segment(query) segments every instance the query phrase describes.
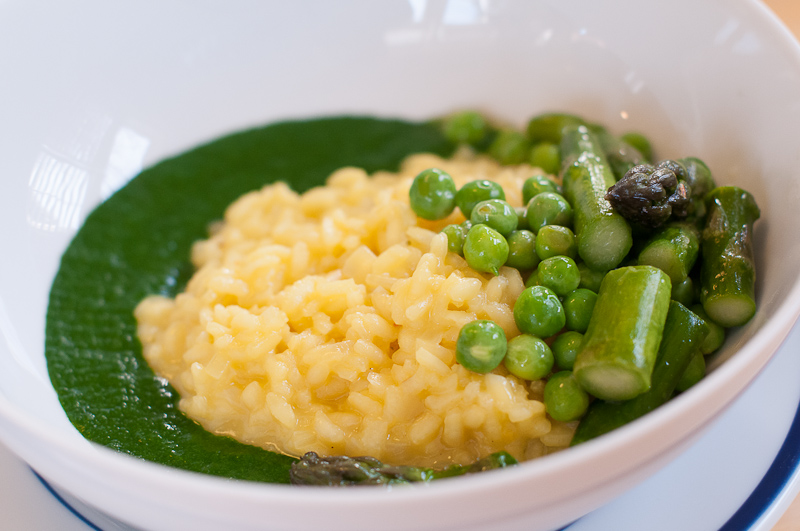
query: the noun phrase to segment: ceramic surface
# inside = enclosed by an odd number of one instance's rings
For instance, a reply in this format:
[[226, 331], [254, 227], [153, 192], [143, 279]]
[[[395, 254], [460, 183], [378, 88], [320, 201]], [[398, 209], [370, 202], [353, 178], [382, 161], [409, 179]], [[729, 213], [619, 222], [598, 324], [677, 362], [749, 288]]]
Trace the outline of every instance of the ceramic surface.
[[[715, 420], [704, 435], [684, 453], [651, 477], [624, 494], [566, 527], [563, 531], [639, 531], [644, 528], [650, 531], [709, 531], [769, 531], [800, 489], [800, 381], [795, 376], [800, 369], [800, 324], [796, 323], [790, 335], [764, 370], [733, 404]], [[129, 531], [133, 530], [40, 480], [31, 469], [0, 446], [0, 512], [2, 525], [17, 531], [56, 529], [63, 531]], [[747, 424], [757, 437], [740, 437], [742, 424]]]
[[[122, 5], [91, 1], [69, 5], [8, 1], [0, 4], [0, 70], [4, 71], [0, 104], [0, 173], [5, 192], [0, 197], [1, 239], [6, 258], [0, 265], [0, 438], [53, 484], [117, 518], [147, 529], [261, 529], [354, 529], [352, 513], [367, 529], [379, 521], [384, 529], [506, 528], [547, 529], [570, 522], [646, 478], [685, 450], [760, 371], [791, 328], [800, 310], [798, 180], [800, 124], [800, 51], [791, 36], [758, 2], [744, 0], [616, 2], [569, 1], [394, 0], [385, 2], [249, 3], [140, 2]], [[581, 447], [509, 470], [414, 489], [338, 491], [301, 491], [287, 487], [230, 482], [143, 463], [86, 442], [69, 424], [49, 383], [43, 354], [45, 302], [60, 255], [88, 212], [144, 166], [226, 132], [279, 119], [347, 113], [423, 119], [466, 107], [477, 108], [518, 125], [541, 110], [568, 110], [608, 125], [612, 131], [640, 130], [649, 134], [661, 157], [698, 155], [710, 165], [719, 183], [740, 185], [753, 193], [764, 213], [757, 226], [759, 312], [750, 324], [732, 335], [705, 382], [639, 422]]]

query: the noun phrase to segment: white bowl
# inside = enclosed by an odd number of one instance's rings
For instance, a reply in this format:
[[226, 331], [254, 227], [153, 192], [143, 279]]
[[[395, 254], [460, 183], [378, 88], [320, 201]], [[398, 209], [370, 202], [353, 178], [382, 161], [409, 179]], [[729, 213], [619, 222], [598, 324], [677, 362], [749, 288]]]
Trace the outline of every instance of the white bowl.
[[[577, 1], [484, 1], [480, 0], [223, 4], [187, 2], [110, 4], [99, 1], [43, 6], [11, 0], [0, 4], [0, 66], [3, 96], [0, 106], [0, 168], [5, 190], [0, 199], [4, 256], [0, 284], [0, 436], [4, 442], [51, 483], [117, 519], [145, 529], [360, 529], [424, 529], [465, 528], [548, 529], [570, 522], [636, 484], [683, 451], [750, 382], [776, 350], [800, 312], [800, 218], [798, 214], [800, 148], [800, 48], [763, 6], [751, 0]], [[314, 490], [223, 480], [143, 462], [86, 442], [69, 423], [49, 382], [43, 351], [46, 302], [59, 257], [89, 211], [142, 167], [221, 134], [278, 119], [347, 113], [424, 119], [469, 106], [520, 125], [531, 115], [547, 110], [567, 110], [608, 125], [614, 131], [641, 130], [650, 136], [662, 157], [696, 155], [708, 162], [719, 182], [750, 189], [763, 211], [756, 226], [759, 310], [751, 323], [732, 334], [704, 382], [645, 418], [588, 444], [510, 469], [409, 489]]]

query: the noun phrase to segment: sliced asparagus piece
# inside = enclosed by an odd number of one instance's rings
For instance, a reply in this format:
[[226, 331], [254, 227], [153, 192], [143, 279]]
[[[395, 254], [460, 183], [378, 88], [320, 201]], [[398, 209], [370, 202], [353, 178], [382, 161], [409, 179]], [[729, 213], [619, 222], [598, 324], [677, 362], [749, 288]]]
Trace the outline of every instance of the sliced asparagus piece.
[[648, 163], [646, 157], [633, 146], [624, 140], [611, 134], [604, 130], [596, 133], [616, 180], [621, 179], [629, 170], [635, 166]]
[[650, 387], [652, 374], [670, 302], [671, 284], [668, 276], [661, 270], [651, 266], [628, 266], [609, 271], [603, 279], [589, 324], [574, 364], [574, 373], [583, 388], [595, 397], [605, 400], [628, 400], [647, 391]]
[[644, 247], [639, 253], [637, 263], [641, 265], [650, 265], [659, 268], [669, 276], [673, 286], [681, 284], [688, 276], [699, 254], [700, 242], [700, 235], [695, 226], [689, 223], [676, 222], [662, 227], [647, 240]]
[[497, 452], [478, 460], [470, 465], [453, 465], [439, 470], [423, 467], [387, 465], [372, 457], [351, 457], [341, 456], [321, 457], [314, 452], [308, 452], [298, 461], [292, 464], [290, 474], [291, 484], [299, 485], [338, 486], [373, 485], [392, 485], [419, 482], [428, 482], [438, 479], [475, 473], [514, 465], [518, 462], [507, 452]]
[[710, 319], [724, 327], [740, 326], [750, 320], [756, 311], [755, 296], [755, 266], [752, 239], [753, 224], [760, 217], [760, 210], [751, 194], [735, 186], [724, 186], [713, 189], [706, 197], [707, 217], [701, 240], [702, 258], [700, 300]]
[[565, 126], [561, 147], [564, 162], [562, 168], [562, 182], [565, 196], [572, 205], [574, 213], [574, 230], [578, 244], [578, 254], [592, 270], [609, 270], [620, 264], [632, 246], [632, 237], [631, 228], [627, 221], [614, 209], [606, 198], [606, 191], [616, 182], [597, 139], [586, 126]]
[[659, 347], [658, 360], [653, 371], [650, 390], [630, 400], [622, 402], [609, 402], [598, 400], [592, 403], [581, 421], [571, 442], [573, 446], [613, 430], [644, 415], [669, 400], [694, 356], [699, 353], [699, 347], [707, 332], [706, 324], [702, 319], [679, 303], [671, 301], [664, 327], [663, 338]]

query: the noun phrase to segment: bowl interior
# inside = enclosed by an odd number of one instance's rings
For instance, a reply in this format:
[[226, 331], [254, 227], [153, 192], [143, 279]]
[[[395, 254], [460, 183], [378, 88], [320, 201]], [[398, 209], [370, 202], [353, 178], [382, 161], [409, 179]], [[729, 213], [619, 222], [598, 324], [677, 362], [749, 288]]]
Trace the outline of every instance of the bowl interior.
[[611, 6], [592, 1], [495, 3], [468, 0], [317, 3], [312, 9], [291, 3], [250, 5], [240, 9], [187, 3], [114, 5], [91, 1], [78, 7], [53, 5], [45, 11], [13, 2], [0, 6], [0, 49], [24, 51], [0, 55], [0, 65], [10, 81], [0, 105], [0, 143], [8, 148], [0, 163], [6, 192], [0, 197], [3, 243], [8, 252], [0, 279], [0, 411], [5, 417], [0, 435], [29, 461], [38, 461], [34, 451], [24, 449], [31, 436], [66, 452], [89, 446], [69, 424], [49, 383], [43, 352], [46, 299], [61, 254], [87, 214], [140, 170], [168, 156], [228, 132], [281, 119], [340, 114], [359, 114], [425, 119], [463, 108], [476, 108], [518, 127], [539, 111], [566, 110], [605, 124], [616, 133], [639, 129], [650, 137], [660, 158], [697, 155], [708, 163], [719, 183], [740, 185], [755, 195], [763, 214], [756, 226], [759, 310], [753, 321], [733, 334], [712, 365], [719, 368], [696, 393], [688, 393], [676, 409], [713, 413], [734, 397], [768, 358], [797, 315], [800, 295], [796, 265], [800, 260], [800, 216], [795, 215], [800, 186], [796, 173], [800, 157], [800, 56], [794, 40], [758, 3], [747, 1], [618, 2]]

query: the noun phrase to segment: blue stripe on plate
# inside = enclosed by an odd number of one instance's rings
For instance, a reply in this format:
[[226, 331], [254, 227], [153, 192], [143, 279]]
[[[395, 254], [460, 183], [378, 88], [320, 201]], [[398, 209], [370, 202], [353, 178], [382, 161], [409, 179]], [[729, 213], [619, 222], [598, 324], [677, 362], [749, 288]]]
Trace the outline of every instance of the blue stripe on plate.
[[76, 509], [69, 504], [51, 485], [34, 470], [30, 469], [34, 475], [54, 498], [58, 501], [76, 517], [94, 531], [104, 531], [85, 517]]
[[765, 475], [738, 511], [721, 527], [719, 531], [743, 531], [751, 528], [775, 501], [785, 487], [800, 463], [800, 406], [798, 408], [788, 434], [775, 459]]
[[[776, 500], [800, 465], [800, 405], [796, 412], [788, 433], [780, 449], [768, 471], [747, 499], [742, 505], [718, 531], [748, 531]], [[557, 530], [558, 531], [566, 531], [581, 519], [579, 519]]]

